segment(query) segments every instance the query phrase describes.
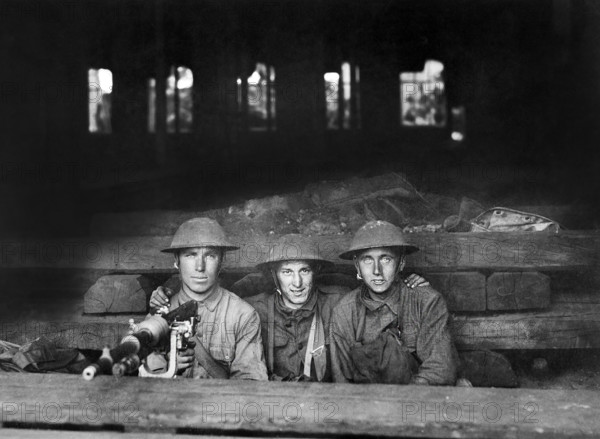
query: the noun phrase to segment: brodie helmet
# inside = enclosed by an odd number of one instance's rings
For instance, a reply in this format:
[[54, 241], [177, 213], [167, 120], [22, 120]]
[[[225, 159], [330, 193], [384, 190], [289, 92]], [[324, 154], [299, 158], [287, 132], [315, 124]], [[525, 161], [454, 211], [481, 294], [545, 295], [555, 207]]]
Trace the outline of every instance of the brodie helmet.
[[369, 221], [356, 232], [347, 251], [339, 255], [340, 259], [351, 260], [360, 251], [373, 248], [388, 247], [393, 247], [402, 248], [405, 254], [417, 252], [419, 248], [407, 242], [402, 232], [397, 226], [385, 221], [378, 220], [376, 221]]

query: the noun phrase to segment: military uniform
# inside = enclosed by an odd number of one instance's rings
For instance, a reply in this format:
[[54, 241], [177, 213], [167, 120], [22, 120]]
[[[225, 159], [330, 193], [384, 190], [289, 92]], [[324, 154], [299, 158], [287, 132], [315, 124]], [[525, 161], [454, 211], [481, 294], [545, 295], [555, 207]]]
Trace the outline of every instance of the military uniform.
[[[373, 251], [376, 256], [379, 249], [393, 249], [402, 257], [394, 268], [396, 273], [387, 272], [384, 279], [382, 263], [370, 256], [366, 261], [370, 264], [372, 272], [368, 272], [369, 277], [384, 282], [392, 281], [386, 291], [380, 291], [370, 287], [367, 280], [358, 288], [343, 297], [333, 311], [330, 328], [332, 368], [334, 382], [409, 384], [454, 385], [457, 377], [458, 356], [452, 342], [448, 327], [448, 311], [443, 297], [430, 287], [407, 288], [400, 280], [400, 273], [404, 264], [403, 257], [420, 249], [407, 241], [399, 228], [388, 222], [378, 220], [368, 222], [357, 230], [347, 251], [339, 255], [340, 259], [353, 260], [360, 266], [360, 253]], [[357, 276], [362, 279], [360, 268]]]
[[331, 381], [331, 367], [329, 343], [329, 324], [333, 308], [340, 298], [342, 294], [332, 293], [325, 293], [317, 289], [303, 306], [297, 309], [291, 309], [285, 306], [280, 295], [276, 293], [263, 293], [246, 299], [256, 310], [260, 317], [263, 343], [270, 379], [275, 380], [296, 381], [302, 379], [309, 379], [304, 374], [306, 354], [311, 328], [315, 322], [315, 334], [312, 352], [312, 360], [310, 368], [310, 381]]
[[[256, 311], [247, 303], [231, 292], [219, 286], [204, 302], [198, 302], [198, 322], [196, 328], [196, 342], [200, 342], [211, 356], [228, 374], [230, 379], [267, 380], [267, 375], [264, 360], [259, 317]], [[209, 374], [196, 358], [192, 367], [184, 371], [184, 376], [196, 378], [210, 378]], [[171, 309], [175, 309], [181, 305], [192, 299], [182, 290], [171, 298]]]
[[377, 382], [401, 384], [408, 384], [420, 378], [432, 385], [455, 385], [458, 359], [448, 328], [448, 311], [443, 297], [431, 287], [419, 287], [411, 289], [398, 281], [385, 299], [373, 298], [367, 287], [363, 285], [344, 296], [334, 309], [331, 319], [331, 354], [333, 378], [335, 382]]

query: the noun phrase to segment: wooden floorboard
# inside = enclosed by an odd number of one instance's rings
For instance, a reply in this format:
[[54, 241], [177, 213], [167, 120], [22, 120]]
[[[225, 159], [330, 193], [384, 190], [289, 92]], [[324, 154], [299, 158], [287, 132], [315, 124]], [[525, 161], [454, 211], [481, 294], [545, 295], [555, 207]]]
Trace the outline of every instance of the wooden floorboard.
[[600, 431], [600, 395], [591, 391], [574, 391], [374, 385], [258, 382], [177, 379], [172, 380], [102, 377], [87, 382], [74, 375], [44, 374], [0, 374], [2, 424], [4, 428], [51, 425], [71, 428], [82, 426], [99, 430], [103, 428], [128, 432], [176, 433], [239, 436], [335, 437], [352, 436], [486, 438], [529, 438], [596, 437]]

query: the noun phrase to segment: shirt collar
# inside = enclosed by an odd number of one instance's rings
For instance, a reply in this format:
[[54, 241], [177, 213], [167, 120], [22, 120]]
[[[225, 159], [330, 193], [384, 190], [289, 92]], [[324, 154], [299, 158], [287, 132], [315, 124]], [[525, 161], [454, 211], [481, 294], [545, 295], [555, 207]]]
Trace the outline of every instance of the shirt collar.
[[296, 313], [300, 313], [304, 314], [305, 312], [310, 313], [314, 311], [317, 301], [318, 297], [318, 293], [317, 289], [313, 289], [310, 296], [309, 300], [298, 309], [293, 309], [286, 307], [280, 294], [276, 293], [275, 301], [277, 309], [281, 312], [286, 314], [293, 315]]
[[[207, 298], [203, 301], [197, 301], [199, 307], [205, 306], [210, 312], [213, 312], [223, 296], [223, 290], [218, 284], [214, 292]], [[195, 300], [189, 296], [182, 288], [180, 293], [185, 296], [187, 300], [185, 301], [191, 300]]]
[[395, 282], [392, 287], [392, 292], [388, 296], [383, 299], [379, 300], [373, 299], [370, 294], [367, 286], [363, 284], [361, 287], [360, 301], [371, 311], [377, 310], [383, 306], [387, 306], [395, 315], [397, 312], [397, 305], [400, 299], [401, 289], [400, 283]]

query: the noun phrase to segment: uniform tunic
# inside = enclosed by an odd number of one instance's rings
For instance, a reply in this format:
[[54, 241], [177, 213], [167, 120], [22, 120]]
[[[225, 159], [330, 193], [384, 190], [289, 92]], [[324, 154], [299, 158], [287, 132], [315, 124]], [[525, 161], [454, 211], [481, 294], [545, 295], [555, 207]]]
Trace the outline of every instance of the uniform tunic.
[[[196, 337], [210, 354], [214, 360], [224, 368], [232, 379], [267, 380], [267, 375], [262, 346], [259, 317], [256, 311], [246, 302], [233, 293], [219, 286], [204, 302], [198, 301], [198, 322], [196, 328]], [[209, 378], [208, 374], [195, 358], [193, 367], [185, 371], [183, 375], [197, 378]], [[171, 311], [188, 301], [193, 299], [181, 290], [171, 298]]]
[[[263, 344], [265, 349], [265, 357], [268, 357], [269, 323], [269, 312], [270, 300], [274, 300], [274, 326], [273, 371], [268, 371], [272, 380], [295, 380], [302, 377], [309, 334], [317, 307], [323, 323], [325, 340], [324, 347], [320, 355], [324, 355], [326, 362], [325, 373], [320, 381], [331, 381], [329, 350], [329, 324], [333, 307], [341, 299], [341, 294], [323, 292], [316, 289], [307, 302], [300, 308], [294, 310], [286, 307], [280, 295], [276, 293], [264, 293], [245, 299], [259, 312], [261, 323]], [[315, 360], [313, 359], [311, 370], [311, 380], [318, 380], [315, 366]], [[313, 350], [319, 346], [314, 345]]]
[[[400, 339], [406, 348], [419, 362], [418, 370], [412, 379], [423, 378], [431, 385], [453, 385], [456, 380], [458, 357], [452, 342], [448, 327], [448, 311], [443, 297], [430, 286], [411, 288], [396, 282], [390, 295], [382, 300], [374, 300], [365, 284], [345, 295], [336, 306], [331, 317], [331, 351], [333, 379], [337, 382], [354, 382], [358, 372], [353, 362], [351, 353], [352, 349], [374, 341], [387, 327], [400, 327]], [[400, 316], [398, 325], [398, 312]]]

